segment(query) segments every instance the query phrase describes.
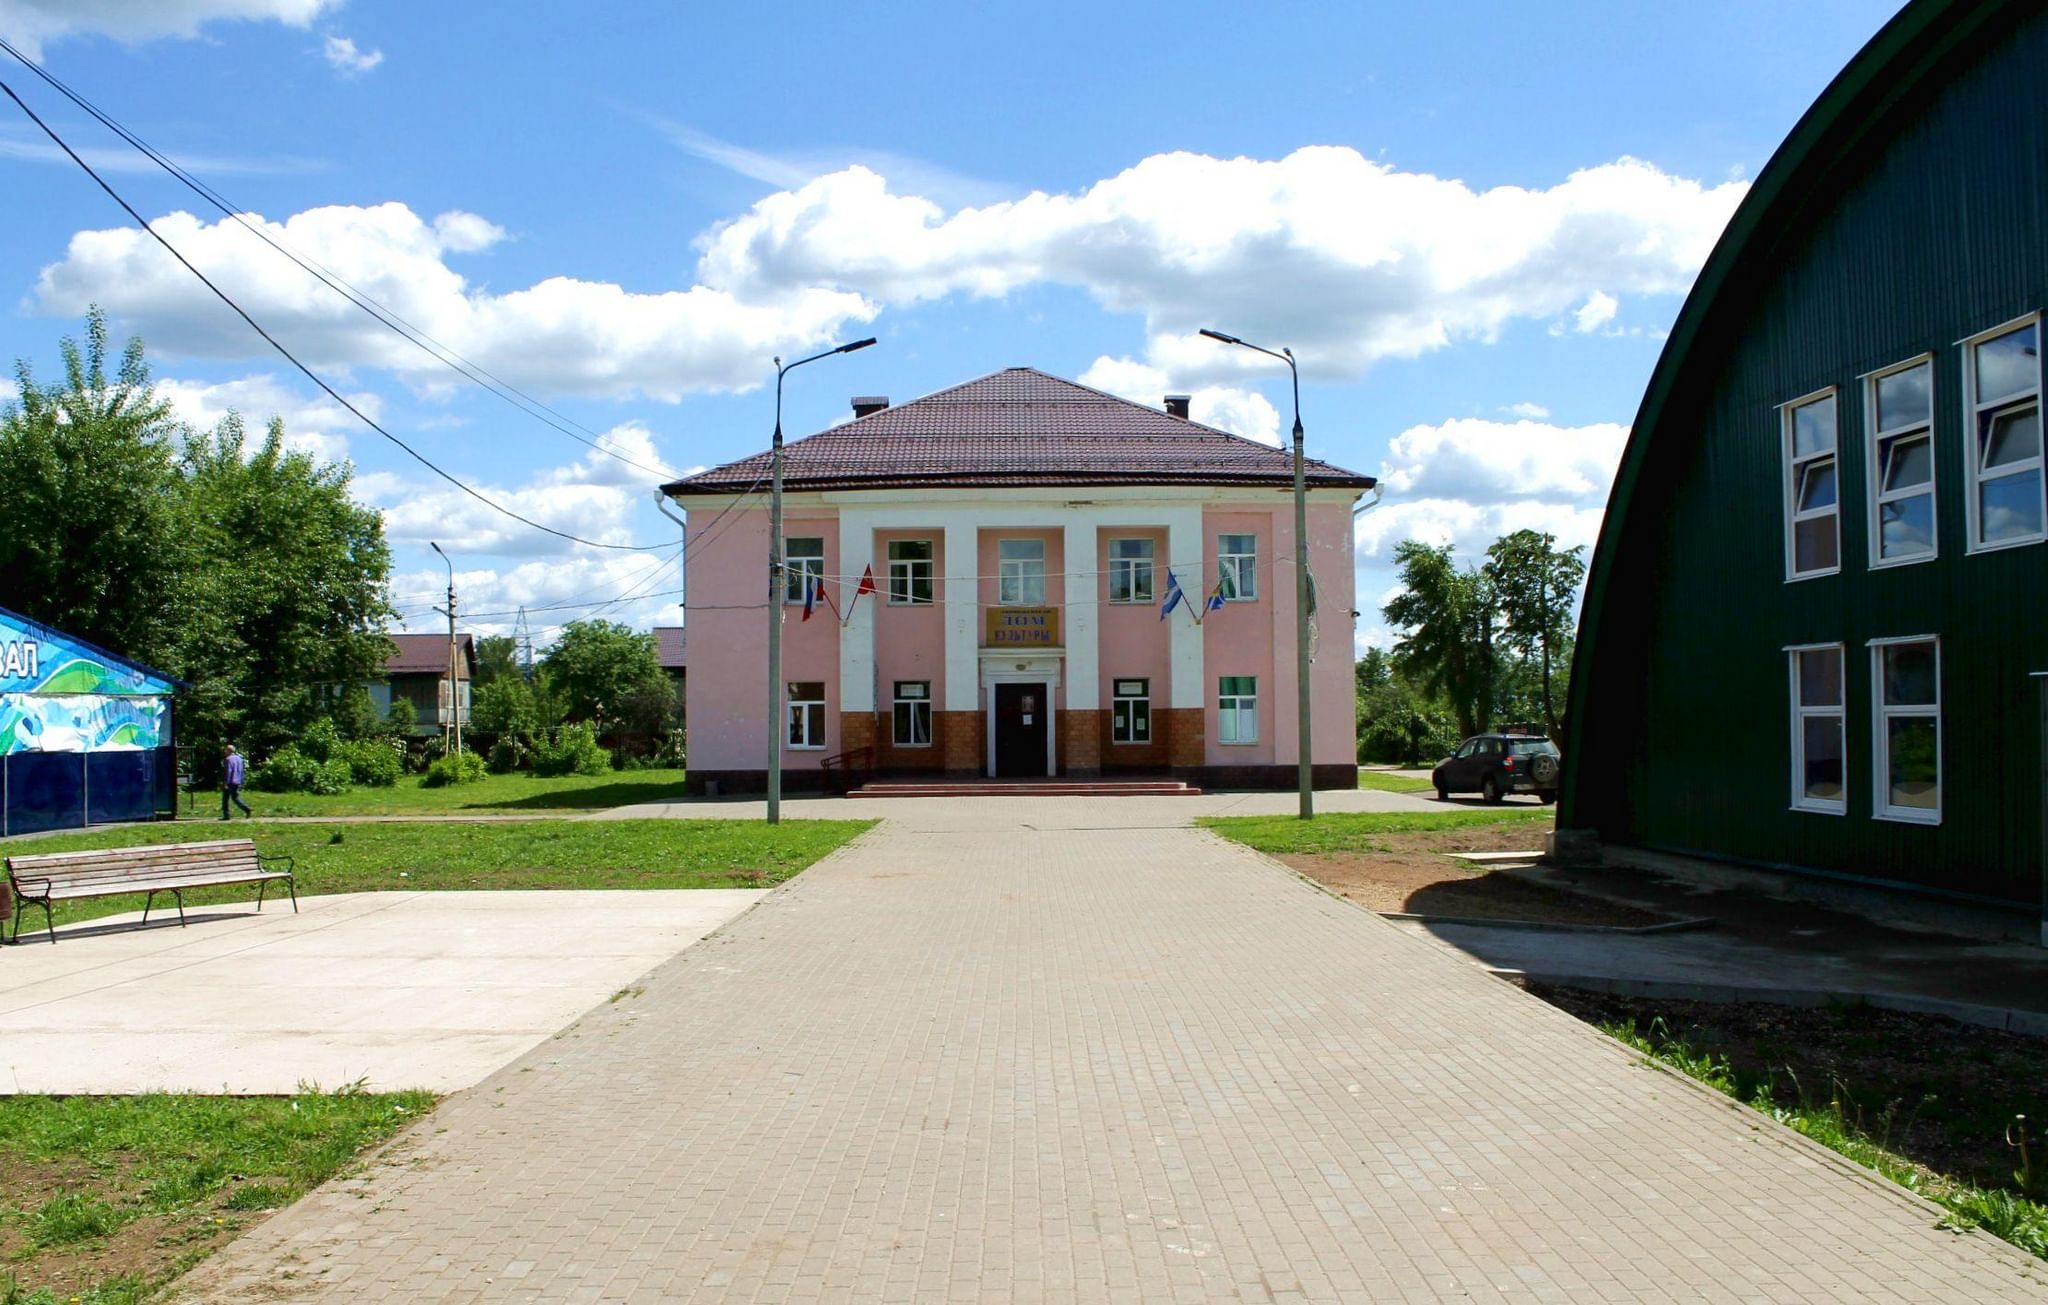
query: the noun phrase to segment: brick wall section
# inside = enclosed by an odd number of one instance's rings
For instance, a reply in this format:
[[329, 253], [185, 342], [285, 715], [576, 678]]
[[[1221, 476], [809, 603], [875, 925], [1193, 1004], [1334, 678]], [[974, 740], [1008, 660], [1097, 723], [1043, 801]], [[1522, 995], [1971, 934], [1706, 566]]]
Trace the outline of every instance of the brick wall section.
[[935, 735], [944, 770], [948, 775], [981, 776], [986, 769], [985, 735], [985, 719], [980, 711], [946, 711], [935, 713]]
[[1176, 776], [1198, 773], [1205, 764], [1205, 708], [1170, 708], [1155, 711], [1155, 729], [1163, 722], [1167, 743], [1167, 764]]
[[1071, 710], [1060, 713], [1060, 738], [1057, 745], [1060, 773], [1073, 778], [1095, 778], [1101, 773], [1103, 741], [1107, 727], [1107, 712], [1099, 710]]
[[1105, 772], [1133, 772], [1164, 773], [1168, 768], [1168, 749], [1164, 708], [1153, 717], [1150, 741], [1142, 744], [1117, 744], [1112, 741], [1112, 713], [1106, 710], [1099, 713], [1099, 754]]

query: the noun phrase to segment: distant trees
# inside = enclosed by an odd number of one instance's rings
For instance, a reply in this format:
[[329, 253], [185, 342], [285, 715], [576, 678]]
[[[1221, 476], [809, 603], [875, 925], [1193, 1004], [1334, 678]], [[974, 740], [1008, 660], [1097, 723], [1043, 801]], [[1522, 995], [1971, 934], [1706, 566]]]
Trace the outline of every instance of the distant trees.
[[229, 737], [256, 755], [287, 740], [337, 702], [331, 689], [376, 678], [389, 651], [387, 584], [390, 560], [379, 514], [349, 497], [350, 469], [288, 448], [280, 421], [253, 443], [234, 414], [208, 433], [179, 424], [155, 392], [139, 338], [111, 363], [105, 318], [96, 307], [87, 316], [84, 342], [62, 341], [63, 380], [45, 385], [26, 362], [17, 363], [20, 397], [0, 410], [0, 604], [188, 680], [178, 706], [179, 742], [197, 746], [203, 772]]
[[584, 620], [566, 624], [541, 666], [547, 686], [560, 700], [565, 720], [589, 722], [601, 729], [611, 725], [621, 725], [647, 734], [665, 728], [676, 707], [674, 684], [659, 665], [653, 634], [636, 632], [621, 624], [600, 620]]
[[1577, 594], [1585, 573], [1582, 548], [1560, 549], [1553, 534], [1523, 529], [1499, 538], [1488, 550], [1485, 564], [1459, 567], [1451, 547], [1404, 540], [1393, 552], [1403, 590], [1383, 607], [1384, 619], [1403, 633], [1389, 655], [1371, 649], [1358, 663], [1358, 717], [1361, 760], [1438, 755], [1459, 738], [1540, 717], [1549, 735], [1563, 743], [1563, 707], [1571, 668]]

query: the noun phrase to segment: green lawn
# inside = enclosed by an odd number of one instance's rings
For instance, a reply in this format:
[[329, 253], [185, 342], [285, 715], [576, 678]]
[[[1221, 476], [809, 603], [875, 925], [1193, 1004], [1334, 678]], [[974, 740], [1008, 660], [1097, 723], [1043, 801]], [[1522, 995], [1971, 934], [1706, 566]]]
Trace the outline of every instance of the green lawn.
[[1428, 777], [1411, 777], [1380, 771], [1361, 769], [1358, 778], [1358, 788], [1395, 793], [1416, 793], [1433, 791], [1433, 785]]
[[[307, 1090], [287, 1099], [172, 1095], [55, 1098], [26, 1095], [0, 1098], [0, 1301], [24, 1305], [127, 1305], [147, 1299], [169, 1280], [231, 1239], [254, 1214], [287, 1204], [347, 1166], [358, 1154], [432, 1109], [435, 1098], [426, 1092], [374, 1094], [344, 1090], [332, 1094]], [[110, 1261], [123, 1267], [111, 1277], [102, 1266]]]
[[[496, 823], [312, 824], [177, 824], [139, 825], [10, 841], [0, 846], [5, 855], [203, 840], [225, 836], [253, 837], [260, 853], [293, 856], [300, 894], [390, 890], [578, 889], [766, 887], [782, 882], [872, 826], [872, 821], [787, 821], [775, 825], [743, 820], [540, 820]], [[58, 924], [142, 908], [137, 895], [59, 903]], [[186, 904], [253, 901], [254, 888], [236, 887], [188, 891]], [[28, 927], [41, 924], [41, 909], [28, 908]]]
[[[629, 804], [680, 800], [684, 795], [685, 771], [679, 768], [613, 772], [605, 775], [540, 778], [524, 771], [490, 776], [472, 783], [434, 788], [423, 787], [420, 776], [406, 775], [392, 788], [355, 787], [334, 797], [300, 793], [265, 793], [245, 788], [243, 797], [258, 816], [309, 817], [352, 815], [452, 814], [483, 812], [535, 812], [600, 810]], [[218, 819], [220, 792], [216, 790], [198, 790], [190, 807], [181, 801], [180, 818]]]
[[1436, 831], [1506, 823], [1531, 825], [1533, 832], [1552, 823], [1555, 811], [1550, 808], [1501, 808], [1418, 813], [1327, 813], [1306, 821], [1290, 816], [1204, 817], [1197, 824], [1268, 855], [1384, 851], [1376, 839], [1382, 835]]

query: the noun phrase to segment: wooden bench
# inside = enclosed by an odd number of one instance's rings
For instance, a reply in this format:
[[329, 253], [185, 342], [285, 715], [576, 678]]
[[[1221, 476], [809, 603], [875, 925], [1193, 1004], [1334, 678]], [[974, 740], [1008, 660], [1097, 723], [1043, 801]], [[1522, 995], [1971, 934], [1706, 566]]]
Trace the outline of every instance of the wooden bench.
[[[12, 940], [18, 941], [24, 905], [42, 906], [51, 942], [55, 941], [51, 904], [56, 901], [145, 892], [144, 923], [158, 893], [170, 893], [177, 902], [181, 926], [185, 923], [182, 896], [184, 888], [252, 883], [259, 884], [258, 911], [270, 882], [282, 880], [290, 891], [295, 913], [297, 907], [292, 857], [261, 857], [252, 840], [242, 839], [5, 857], [16, 916]], [[268, 868], [282, 862], [283, 869]]]

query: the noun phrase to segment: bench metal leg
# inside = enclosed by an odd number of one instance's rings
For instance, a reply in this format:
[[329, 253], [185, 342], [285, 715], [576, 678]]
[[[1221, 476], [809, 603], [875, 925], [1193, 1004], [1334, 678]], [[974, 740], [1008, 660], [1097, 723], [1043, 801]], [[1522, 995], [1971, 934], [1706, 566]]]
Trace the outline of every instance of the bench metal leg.
[[177, 888], [172, 890], [178, 910], [180, 924], [183, 928], [186, 923], [182, 899], [182, 891]]
[[17, 897], [14, 924], [11, 942], [18, 943], [22, 917], [26, 905], [38, 905], [45, 913], [49, 941], [54, 944], [55, 940], [53, 921], [49, 900], [27, 899]]
[[145, 909], [142, 915], [141, 923], [145, 925], [148, 921], [149, 911], [152, 909], [154, 897], [157, 890], [148, 890], [146, 894]]
[[295, 879], [287, 876], [287, 884], [293, 905], [294, 913], [297, 914], [299, 910], [299, 905], [296, 898]]
[[268, 881], [259, 881], [259, 893], [256, 905], [256, 910], [260, 913], [262, 909], [265, 893]]

